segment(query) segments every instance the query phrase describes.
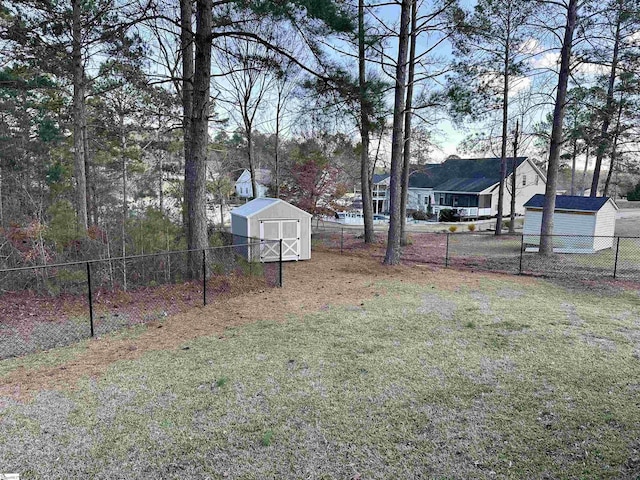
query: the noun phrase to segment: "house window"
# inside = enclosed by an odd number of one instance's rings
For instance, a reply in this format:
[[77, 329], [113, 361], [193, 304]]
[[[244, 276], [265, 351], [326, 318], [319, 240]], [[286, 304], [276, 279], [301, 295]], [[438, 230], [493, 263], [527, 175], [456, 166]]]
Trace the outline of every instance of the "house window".
[[523, 175], [522, 178], [522, 186], [526, 186], [527, 184], [527, 180], [526, 175]]

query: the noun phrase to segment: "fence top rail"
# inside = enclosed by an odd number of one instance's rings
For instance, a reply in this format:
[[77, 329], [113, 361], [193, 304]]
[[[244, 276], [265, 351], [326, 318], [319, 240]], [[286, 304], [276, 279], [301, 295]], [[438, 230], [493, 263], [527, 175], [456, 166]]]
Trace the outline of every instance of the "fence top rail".
[[[533, 236], [538, 237], [542, 236], [555, 237], [591, 238], [605, 238], [636, 239], [640, 239], [640, 236], [601, 235], [567, 234], [554, 234], [544, 235], [540, 233], [526, 233], [522, 232], [512, 233], [504, 232], [498, 236], [506, 237], [510, 236], [515, 237], [525, 236], [526, 237]], [[455, 233], [438, 231], [408, 231], [407, 233], [411, 234], [450, 235], [464, 235], [487, 236], [496, 236], [494, 231], [485, 231], [459, 232]], [[338, 227], [331, 226], [321, 227], [312, 229], [317, 233], [321, 232], [324, 230], [330, 231], [335, 230], [343, 230], [348, 231], [363, 230], [363, 226], [343, 225]]]
[[184, 253], [208, 251], [226, 249], [232, 249], [245, 246], [254, 246], [261, 243], [278, 243], [280, 240], [255, 239], [256, 241], [247, 243], [210, 247], [202, 249], [176, 250], [164, 251], [148, 254], [144, 254], [96, 259], [50, 264], [28, 266], [5, 269], [0, 269], [0, 274], [21, 271], [49, 268], [56, 268], [106, 262], [115, 261], [126, 261], [126, 260], [179, 254]]

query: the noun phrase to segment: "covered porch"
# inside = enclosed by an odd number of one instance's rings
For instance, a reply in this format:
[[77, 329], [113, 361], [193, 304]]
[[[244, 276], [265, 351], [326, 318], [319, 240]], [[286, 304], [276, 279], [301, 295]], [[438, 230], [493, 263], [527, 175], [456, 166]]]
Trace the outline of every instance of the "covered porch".
[[488, 217], [492, 216], [491, 202], [492, 198], [492, 194], [485, 194], [466, 192], [434, 192], [435, 205], [433, 207], [434, 213], [439, 214], [440, 210], [447, 209], [456, 209], [462, 218], [471, 218]]

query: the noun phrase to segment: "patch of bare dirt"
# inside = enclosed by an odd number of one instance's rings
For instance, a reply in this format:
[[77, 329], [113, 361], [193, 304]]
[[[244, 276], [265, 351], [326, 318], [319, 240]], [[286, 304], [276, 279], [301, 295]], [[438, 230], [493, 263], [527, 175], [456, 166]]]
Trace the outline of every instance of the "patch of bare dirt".
[[[421, 265], [404, 265], [391, 267], [382, 265], [379, 247], [371, 250], [364, 249], [345, 255], [315, 250], [311, 261], [284, 264], [284, 288], [268, 288], [241, 292], [235, 289], [227, 295], [218, 296], [213, 303], [205, 307], [198, 307], [169, 317], [163, 322], [151, 322], [143, 333], [134, 339], [104, 337], [91, 340], [87, 349], [65, 364], [52, 367], [27, 368], [21, 367], [0, 379], [0, 394], [5, 393], [17, 399], [27, 399], [40, 390], [73, 388], [77, 381], [84, 377], [100, 377], [112, 363], [123, 360], [134, 360], [149, 351], [176, 348], [185, 342], [197, 337], [217, 334], [223, 339], [225, 328], [239, 326], [261, 320], [284, 321], [292, 315], [297, 316], [324, 309], [328, 305], [358, 305], [363, 301], [385, 292], [376, 283], [386, 280], [414, 283], [434, 283], [441, 289], [455, 290], [463, 285], [478, 288], [482, 279], [489, 277], [506, 278], [500, 274], [464, 272]], [[535, 279], [508, 276], [509, 280], [515, 284], [533, 284]]]

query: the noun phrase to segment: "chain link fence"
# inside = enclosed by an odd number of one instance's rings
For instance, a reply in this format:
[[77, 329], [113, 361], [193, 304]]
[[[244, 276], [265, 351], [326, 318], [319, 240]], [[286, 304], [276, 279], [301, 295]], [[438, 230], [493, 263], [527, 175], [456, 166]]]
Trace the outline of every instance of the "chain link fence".
[[282, 286], [282, 258], [268, 263], [261, 262], [261, 251], [281, 252], [281, 241], [264, 241], [226, 236], [226, 245], [199, 250], [166, 252], [90, 261], [0, 270], [0, 359], [12, 357], [65, 345], [94, 336], [153, 321], [158, 321], [193, 308], [214, 302], [220, 296], [278, 286]]
[[[409, 244], [402, 248], [402, 261], [411, 264], [425, 264], [456, 268], [538, 276], [595, 280], [606, 278], [640, 281], [640, 237], [587, 236], [575, 235], [553, 235], [549, 237], [555, 254], [547, 256], [539, 254], [540, 235], [504, 234], [497, 236], [492, 233], [477, 232], [445, 233], [410, 232], [408, 236]], [[364, 244], [363, 230], [351, 227], [334, 227], [314, 230], [312, 237], [312, 248], [343, 253], [366, 251], [373, 256], [383, 256], [379, 250], [386, 247], [386, 232], [377, 232], [376, 241], [370, 249]]]

